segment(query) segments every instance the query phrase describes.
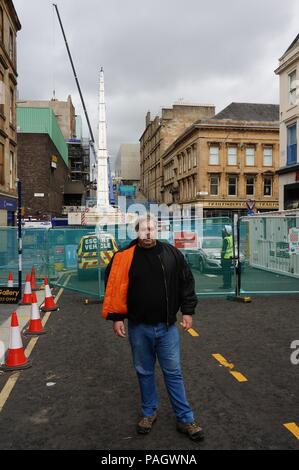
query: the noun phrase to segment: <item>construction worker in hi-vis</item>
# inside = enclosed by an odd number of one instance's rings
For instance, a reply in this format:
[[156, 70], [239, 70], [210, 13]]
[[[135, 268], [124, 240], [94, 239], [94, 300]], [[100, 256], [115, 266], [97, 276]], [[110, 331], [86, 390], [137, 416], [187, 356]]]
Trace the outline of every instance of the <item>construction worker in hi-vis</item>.
[[221, 263], [223, 279], [223, 285], [219, 287], [225, 289], [230, 289], [232, 286], [232, 270], [233, 248], [233, 242], [232, 229], [230, 225], [225, 225], [222, 231], [223, 241], [221, 253]]

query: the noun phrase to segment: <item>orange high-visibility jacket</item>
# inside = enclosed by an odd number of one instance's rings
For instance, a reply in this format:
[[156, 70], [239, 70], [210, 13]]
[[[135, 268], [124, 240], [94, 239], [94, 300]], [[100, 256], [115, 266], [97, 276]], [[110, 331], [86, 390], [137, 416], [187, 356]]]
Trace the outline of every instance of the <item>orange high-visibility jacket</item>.
[[126, 314], [128, 313], [127, 304], [127, 294], [129, 282], [129, 272], [135, 251], [136, 245], [133, 246], [123, 251], [117, 252], [114, 256], [112, 265], [105, 291], [102, 309], [102, 316], [105, 320], [110, 313]]

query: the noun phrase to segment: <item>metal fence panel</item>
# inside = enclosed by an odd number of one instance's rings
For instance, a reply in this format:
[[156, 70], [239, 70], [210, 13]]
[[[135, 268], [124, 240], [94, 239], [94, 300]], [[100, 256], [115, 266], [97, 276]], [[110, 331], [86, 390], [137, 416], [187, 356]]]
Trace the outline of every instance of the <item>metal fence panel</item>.
[[89, 227], [83, 228], [57, 228], [48, 230], [48, 248], [47, 252], [48, 262], [47, 260], [48, 276], [51, 284], [69, 289], [87, 295], [99, 297], [99, 273], [97, 264], [98, 260], [98, 249], [96, 245], [91, 245], [95, 236], [95, 228]]
[[[108, 226], [102, 229], [93, 227], [41, 229], [29, 228], [23, 228], [23, 280], [28, 272], [35, 266], [37, 277], [41, 282], [46, 276], [52, 285], [64, 287], [81, 293], [99, 298], [103, 296], [104, 288], [104, 271], [110, 256], [99, 244], [90, 257], [87, 251], [82, 254], [82, 244], [84, 240], [89, 240], [99, 235], [99, 232], [104, 232], [112, 235], [119, 249], [128, 245], [136, 236], [133, 226], [122, 225]], [[222, 230], [225, 224], [232, 225], [228, 218], [220, 219], [206, 219], [172, 220], [170, 224], [163, 220], [159, 223], [159, 238], [178, 247], [182, 252], [194, 275], [197, 295], [221, 295], [234, 292], [234, 271], [233, 274], [232, 290], [221, 290], [222, 276], [220, 258], [222, 239]], [[0, 233], [0, 284], [6, 285], [9, 271], [13, 271], [15, 282], [17, 281], [18, 263], [17, 228], [1, 228]]]
[[245, 257], [244, 269], [241, 273], [241, 293], [256, 294], [266, 294], [299, 293], [299, 215], [297, 216], [283, 216], [247, 217], [240, 219], [240, 247], [244, 247]]

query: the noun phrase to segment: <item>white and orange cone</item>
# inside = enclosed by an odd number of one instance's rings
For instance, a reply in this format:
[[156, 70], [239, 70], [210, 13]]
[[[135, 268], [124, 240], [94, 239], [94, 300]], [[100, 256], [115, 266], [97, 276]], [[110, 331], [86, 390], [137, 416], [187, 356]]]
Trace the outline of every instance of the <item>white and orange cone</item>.
[[9, 274], [8, 280], [7, 287], [13, 287], [13, 275], [11, 271]]
[[25, 287], [22, 300], [21, 299], [20, 305], [30, 305], [32, 301], [32, 293], [30, 279], [30, 274], [27, 274], [26, 276]]
[[0, 370], [8, 372], [10, 371], [26, 369], [32, 366], [31, 362], [25, 355], [20, 332], [18, 320], [16, 312], [13, 312], [11, 318], [10, 339], [9, 344], [9, 348], [6, 355], [5, 363], [0, 366]]
[[41, 321], [39, 309], [37, 303], [37, 299], [36, 294], [34, 291], [32, 294], [32, 301], [31, 318], [28, 329], [27, 330], [24, 334], [26, 336], [37, 336], [45, 334], [46, 332], [43, 328], [42, 322]]
[[45, 293], [45, 300], [43, 305], [41, 308], [42, 311], [46, 312], [50, 311], [54, 311], [58, 310], [58, 306], [56, 305], [49, 286], [47, 278], [44, 279]]
[[37, 286], [36, 277], [36, 273], [34, 265], [32, 268], [30, 282], [31, 282], [31, 286], [32, 292], [35, 291], [39, 290], [39, 287]]

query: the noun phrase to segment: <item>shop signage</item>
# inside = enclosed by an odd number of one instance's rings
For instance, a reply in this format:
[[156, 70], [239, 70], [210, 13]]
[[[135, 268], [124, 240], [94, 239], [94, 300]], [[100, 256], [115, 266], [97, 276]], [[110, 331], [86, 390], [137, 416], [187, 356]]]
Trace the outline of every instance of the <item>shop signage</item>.
[[18, 301], [19, 289], [16, 287], [4, 287], [0, 288], [0, 304], [14, 304], [18, 303]]
[[0, 198], [0, 209], [3, 209], [9, 211], [16, 211], [17, 207], [17, 200], [15, 199], [5, 198], [1, 198], [1, 195]]
[[[204, 207], [226, 208], [244, 208], [248, 207], [245, 201], [204, 201]], [[271, 208], [276, 209], [278, 208], [278, 204], [279, 203], [275, 202], [265, 201], [267, 202], [257, 202], [255, 203], [255, 207], [260, 208]]]

